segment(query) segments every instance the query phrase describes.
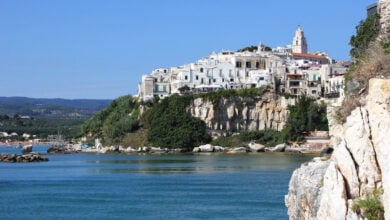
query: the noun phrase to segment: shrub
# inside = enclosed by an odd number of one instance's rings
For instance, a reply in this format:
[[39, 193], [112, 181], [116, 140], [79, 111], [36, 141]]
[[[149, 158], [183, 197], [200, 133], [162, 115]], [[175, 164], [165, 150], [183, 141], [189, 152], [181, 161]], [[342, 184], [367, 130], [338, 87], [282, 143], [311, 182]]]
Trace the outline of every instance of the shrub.
[[357, 201], [353, 204], [352, 209], [353, 211], [359, 213], [357, 214], [361, 214], [369, 220], [373, 220], [384, 219], [384, 208], [382, 203], [380, 199], [380, 195], [383, 194], [383, 189], [381, 188], [376, 190], [371, 194], [367, 195], [364, 199], [361, 199]]
[[166, 148], [185, 148], [190, 149], [201, 144], [209, 142], [210, 138], [206, 131], [206, 126], [204, 122], [197, 118], [192, 117], [186, 112], [186, 108], [189, 104], [191, 100], [191, 96], [182, 96], [174, 95], [164, 99], [150, 110], [146, 123], [150, 126], [147, 136], [148, 141], [155, 146]]
[[104, 144], [110, 144], [119, 143], [126, 134], [134, 131], [138, 129], [139, 125], [138, 121], [139, 111], [138, 109], [139, 105], [135, 99], [131, 95], [126, 95], [118, 98], [112, 101], [108, 107], [102, 111], [96, 114], [83, 125], [82, 130], [83, 135], [92, 134], [92, 138], [97, 137], [101, 137]]
[[302, 133], [306, 131], [323, 130], [329, 130], [327, 117], [326, 104], [322, 103], [318, 104], [315, 100], [305, 96], [300, 96], [297, 100], [296, 106], [289, 106], [289, 110], [290, 112], [286, 124], [285, 128], [282, 130], [281, 135], [285, 141], [291, 140], [292, 141], [303, 141]]

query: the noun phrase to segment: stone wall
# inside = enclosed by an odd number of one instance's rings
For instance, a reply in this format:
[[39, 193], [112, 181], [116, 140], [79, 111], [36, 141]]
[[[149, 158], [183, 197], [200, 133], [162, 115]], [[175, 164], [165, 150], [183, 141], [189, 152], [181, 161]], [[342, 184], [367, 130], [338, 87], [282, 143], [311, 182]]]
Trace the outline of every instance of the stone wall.
[[[353, 211], [352, 207], [355, 202], [373, 193], [374, 190], [383, 189], [382, 201], [385, 213], [385, 219], [390, 219], [390, 167], [387, 163], [390, 157], [390, 80], [371, 79], [368, 94], [365, 105], [354, 110], [343, 125], [330, 125], [332, 142], [335, 149], [330, 159], [322, 158], [303, 166], [294, 172], [290, 182], [288, 195], [286, 197], [286, 202], [290, 219], [363, 219], [362, 215]], [[320, 188], [315, 190], [304, 184], [297, 184], [308, 181], [312, 182]], [[325, 170], [323, 166], [324, 160], [328, 161]], [[301, 202], [309, 200], [304, 198], [311, 198], [309, 202]]]
[[388, 0], [379, 0], [378, 5], [378, 12], [381, 16], [380, 22], [381, 26], [381, 33], [380, 38], [384, 38], [383, 37], [388, 31], [390, 27], [390, 1]]
[[229, 135], [235, 132], [245, 130], [262, 130], [267, 129], [282, 130], [286, 122], [288, 114], [288, 104], [294, 104], [294, 99], [286, 99], [283, 97], [276, 99], [264, 97], [246, 97], [232, 96], [227, 98], [222, 97], [216, 101], [205, 100], [201, 98], [194, 99], [187, 110], [191, 115], [204, 121], [208, 129], [212, 135]]

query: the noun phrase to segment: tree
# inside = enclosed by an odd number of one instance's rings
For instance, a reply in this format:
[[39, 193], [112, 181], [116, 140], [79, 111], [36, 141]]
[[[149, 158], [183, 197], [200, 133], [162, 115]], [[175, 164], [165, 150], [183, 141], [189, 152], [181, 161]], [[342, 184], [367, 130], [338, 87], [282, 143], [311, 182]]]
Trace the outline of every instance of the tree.
[[289, 109], [290, 113], [285, 127], [282, 132], [286, 140], [298, 141], [302, 140], [302, 133], [306, 131], [321, 130], [328, 130], [328, 124], [326, 108], [326, 104], [323, 103], [319, 104], [314, 100], [308, 97], [304, 96], [299, 96], [297, 102], [295, 106], [290, 106]]
[[352, 47], [351, 51], [350, 49], [350, 54], [352, 58], [357, 59], [361, 57], [367, 49], [372, 41], [374, 41], [377, 37], [380, 32], [380, 22], [379, 24], [380, 15], [376, 13], [367, 18], [365, 21], [361, 21], [359, 25], [357, 26], [356, 27], [356, 35], [353, 35], [350, 40], [350, 44]]
[[164, 99], [150, 110], [149, 116], [148, 118], [150, 126], [147, 136], [148, 140], [155, 146], [166, 148], [185, 148], [190, 149], [203, 143], [210, 141], [210, 138], [206, 131], [206, 126], [204, 122], [199, 119], [191, 117], [186, 111], [186, 109], [192, 97], [174, 95]]

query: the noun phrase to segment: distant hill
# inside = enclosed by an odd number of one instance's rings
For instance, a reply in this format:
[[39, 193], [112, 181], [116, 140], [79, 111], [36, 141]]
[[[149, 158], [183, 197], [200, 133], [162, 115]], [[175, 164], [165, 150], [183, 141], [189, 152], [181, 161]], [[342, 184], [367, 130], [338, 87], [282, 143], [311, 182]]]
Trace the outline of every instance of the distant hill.
[[19, 135], [12, 137], [0, 135], [0, 141], [25, 140], [20, 136], [24, 133], [35, 135], [40, 138], [46, 138], [49, 135], [61, 133], [65, 138], [77, 137], [80, 133], [82, 124], [89, 118], [96, 113], [104, 109], [110, 104], [112, 100], [102, 100], [80, 99], [71, 100], [67, 99], [49, 99], [37, 98], [15, 97], [0, 97], [0, 132], [5, 132], [10, 133], [15, 132]]
[[86, 118], [91, 116], [95, 113], [107, 107], [112, 100], [104, 100], [82, 99], [58, 99], [60, 98], [52, 99], [37, 98], [17, 97], [0, 97], [0, 114], [4, 114], [11, 115], [17, 114], [23, 116], [50, 118], [54, 117], [57, 118]]

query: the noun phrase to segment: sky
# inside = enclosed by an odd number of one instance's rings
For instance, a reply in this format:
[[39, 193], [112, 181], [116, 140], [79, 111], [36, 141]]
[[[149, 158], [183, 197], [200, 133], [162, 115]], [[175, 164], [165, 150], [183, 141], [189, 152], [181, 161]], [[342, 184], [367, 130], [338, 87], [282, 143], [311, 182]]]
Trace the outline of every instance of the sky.
[[112, 99], [128, 94], [135, 95], [142, 75], [150, 73], [154, 68], [179, 66], [207, 56], [212, 52], [219, 52], [223, 50], [235, 50], [261, 42], [270, 47], [283, 46], [291, 44], [296, 28], [300, 25], [304, 31], [308, 44], [309, 51], [324, 51], [336, 60], [349, 60], [349, 39], [355, 32], [355, 28], [366, 15], [366, 7], [376, 0], [332, 0], [322, 1], [300, 0], [180, 0], [0, 0], [0, 96], [21, 96], [37, 98], [98, 99]]

